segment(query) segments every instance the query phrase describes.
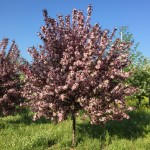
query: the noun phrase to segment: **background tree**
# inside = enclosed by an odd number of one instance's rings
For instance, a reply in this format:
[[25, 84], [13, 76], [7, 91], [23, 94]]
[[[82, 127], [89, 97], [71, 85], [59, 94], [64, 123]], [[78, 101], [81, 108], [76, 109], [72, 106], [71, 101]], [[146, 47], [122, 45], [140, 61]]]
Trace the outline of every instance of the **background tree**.
[[[124, 70], [129, 71], [127, 70], [131, 71], [132, 69], [132, 75], [127, 82], [131, 84], [131, 85], [136, 87], [140, 90], [133, 95], [132, 94], [130, 98], [134, 97], [134, 99], [138, 99], [138, 105], [140, 105], [143, 98], [145, 96], [149, 98], [150, 88], [149, 90], [150, 82], [150, 69], [149, 71], [150, 64], [150, 60], [143, 55], [138, 49], [139, 43], [136, 43], [135, 42], [132, 34], [128, 31], [128, 27], [124, 26], [125, 27], [121, 27], [119, 33], [121, 33], [121, 35], [122, 41], [135, 43], [129, 48], [130, 54], [130, 58], [131, 62], [129, 66]], [[150, 104], [150, 101], [149, 102]]]
[[139, 44], [141, 43], [137, 42], [136, 44], [133, 36], [133, 34], [128, 31], [128, 27], [126, 26], [122, 26], [124, 27], [121, 27], [118, 33], [121, 38], [122, 41], [127, 42], [131, 42], [132, 44], [132, 46], [128, 49], [129, 51], [131, 63], [130, 66], [131, 70], [133, 66], [134, 67], [143, 66], [147, 60], [146, 56], [145, 58], [144, 56], [138, 49]]
[[13, 41], [7, 53], [8, 39], [5, 38], [1, 41], [0, 46], [0, 114], [4, 115], [8, 115], [15, 112], [17, 109], [17, 108], [22, 101], [21, 97], [21, 93], [20, 89], [22, 84], [19, 76], [19, 72], [20, 62], [19, 63], [20, 57], [20, 52], [15, 42], [16, 41]]
[[133, 97], [138, 99], [139, 100], [138, 104], [139, 106], [141, 105], [141, 101], [143, 98], [145, 96], [149, 98], [149, 106], [150, 104], [150, 64], [149, 60], [146, 60], [145, 58], [145, 63], [143, 64], [139, 64], [139, 66], [134, 66], [133, 70], [133, 74], [132, 75], [129, 79], [128, 82], [132, 85], [136, 87], [138, 87], [139, 91], [138, 89], [138, 92], [133, 95]]
[[108, 30], [102, 30], [98, 24], [91, 26], [90, 21], [92, 8], [88, 5], [87, 12], [87, 18], [85, 18], [82, 11], [74, 9], [72, 13], [72, 23], [69, 15], [64, 18], [60, 15], [58, 15], [58, 21], [48, 16], [47, 10], [43, 10], [45, 25], [41, 27], [41, 32], [39, 35], [43, 42], [43, 46], [39, 45], [39, 51], [34, 47], [27, 49], [33, 58], [33, 61], [26, 74], [26, 82], [23, 94], [29, 101], [28, 102], [34, 112], [35, 112], [34, 119], [37, 119], [43, 116], [52, 120], [56, 120], [60, 122], [67, 118], [71, 114], [73, 125], [73, 146], [75, 143], [76, 116], [80, 110], [84, 110], [85, 116], [89, 116], [92, 124], [104, 124], [110, 120], [121, 120], [124, 118], [128, 118], [128, 115], [123, 111], [127, 110], [124, 101], [124, 97], [134, 91], [134, 89], [122, 83], [129, 77], [130, 73], [122, 70], [130, 63], [128, 48], [131, 46], [131, 42], [121, 42], [119, 38], [112, 42], [116, 30], [115, 28], [110, 35]]
[[[121, 27], [119, 32], [117, 33], [121, 36], [121, 40], [127, 42], [131, 42], [134, 44], [127, 50], [129, 50], [130, 58], [131, 63], [130, 64], [127, 68], [124, 69], [127, 71], [132, 71], [132, 76], [126, 81], [133, 86], [135, 86], [139, 89], [137, 93], [136, 91], [136, 94], [130, 96], [130, 98], [138, 99], [138, 104], [140, 105], [143, 98], [143, 96], [148, 96], [147, 89], [148, 91], [148, 87], [149, 81], [148, 83], [149, 78], [148, 67], [149, 62], [148, 58], [145, 57], [138, 49], [139, 43], [135, 43], [133, 36], [128, 30], [128, 27], [124, 26], [125, 27]], [[147, 68], [148, 70], [145, 69]]]

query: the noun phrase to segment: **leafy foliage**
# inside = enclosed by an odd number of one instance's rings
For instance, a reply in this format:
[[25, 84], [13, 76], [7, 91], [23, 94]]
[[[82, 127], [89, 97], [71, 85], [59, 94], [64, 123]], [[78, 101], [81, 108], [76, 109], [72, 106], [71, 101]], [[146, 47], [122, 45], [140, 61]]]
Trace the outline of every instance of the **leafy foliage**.
[[13, 113], [22, 101], [21, 100], [21, 91], [20, 91], [22, 83], [21, 82], [19, 78], [19, 70], [20, 64], [19, 60], [21, 60], [20, 57], [20, 52], [15, 42], [16, 41], [13, 41], [8, 52], [8, 54], [6, 51], [8, 43], [8, 39], [5, 38], [1, 41], [0, 46], [0, 114], [7, 115]]
[[[130, 42], [134, 43], [129, 49], [130, 55], [131, 64], [126, 68], [125, 67], [125, 71], [131, 71], [132, 69], [132, 76], [128, 79], [126, 83], [128, 83], [137, 88], [138, 89], [136, 93], [133, 95], [129, 96], [129, 99], [137, 99], [139, 100], [138, 104], [141, 104], [141, 101], [144, 97], [145, 96], [150, 98], [150, 94], [149, 94], [150, 89], [149, 84], [150, 86], [149, 80], [150, 82], [149, 70], [149, 66], [150, 62], [149, 59], [144, 56], [138, 49], [138, 47], [139, 43], [135, 43], [133, 38], [133, 36], [132, 34], [128, 32], [128, 27], [121, 27], [120, 30], [120, 32], [122, 36], [122, 41], [129, 42]], [[150, 105], [150, 100], [149, 103]]]
[[148, 59], [147, 61], [145, 61], [144, 65], [136, 66], [133, 68], [134, 70], [132, 75], [130, 79], [129, 78], [129, 83], [134, 86], [139, 88], [138, 92], [133, 95], [135, 97], [139, 99], [139, 105], [140, 103], [140, 102], [143, 96], [145, 96], [149, 98], [150, 101], [150, 63]]
[[74, 9], [72, 12], [72, 23], [69, 15], [64, 18], [60, 15], [58, 15], [58, 22], [49, 16], [46, 10], [43, 11], [44, 16], [45, 26], [42, 26], [39, 35], [43, 42], [43, 46], [39, 45], [39, 51], [34, 47], [27, 49], [33, 58], [33, 61], [26, 74], [26, 83], [23, 94], [29, 100], [29, 104], [35, 113], [34, 119], [40, 118], [42, 116], [60, 122], [67, 118], [69, 114], [77, 115], [80, 110], [84, 110], [86, 115], [90, 117], [92, 124], [103, 124], [110, 120], [121, 120], [129, 116], [123, 112], [127, 109], [124, 102], [124, 97], [128, 94], [132, 93], [135, 89], [121, 83], [129, 77], [130, 72], [124, 72], [123, 70], [130, 62], [128, 49], [130, 48], [132, 42], [121, 42], [119, 38], [112, 43], [116, 28], [110, 35], [108, 30], [102, 30], [98, 24], [92, 26], [90, 23], [91, 14], [92, 10], [91, 6], [88, 6], [87, 11], [87, 17], [85, 18], [82, 11]]
[[131, 62], [132, 62], [130, 66], [133, 66], [130, 68], [137, 66], [135, 67], [140, 67], [144, 66], [147, 60], [146, 56], [145, 58], [144, 56], [138, 49], [139, 44], [141, 43], [137, 42], [136, 44], [133, 36], [133, 34], [128, 31], [128, 27], [126, 26], [122, 26], [124, 27], [121, 27], [119, 32], [122, 36], [122, 41], [128, 42], [132, 42], [132, 45], [129, 49], [130, 54], [130, 58]]

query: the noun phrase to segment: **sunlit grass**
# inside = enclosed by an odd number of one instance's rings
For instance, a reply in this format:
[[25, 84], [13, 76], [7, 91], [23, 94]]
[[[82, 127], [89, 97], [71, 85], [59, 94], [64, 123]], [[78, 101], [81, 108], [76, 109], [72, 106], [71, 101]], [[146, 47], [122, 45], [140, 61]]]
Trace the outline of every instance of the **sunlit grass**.
[[[83, 121], [79, 118], [77, 118], [77, 146], [73, 149], [80, 150], [98, 150], [102, 149], [107, 150], [150, 150], [150, 112], [149, 108], [142, 108], [129, 113], [131, 117], [129, 120], [124, 120], [121, 122], [111, 121], [107, 123], [105, 128], [101, 128], [100, 126], [92, 125], [87, 121]], [[21, 115], [18, 114], [14, 116], [5, 117], [0, 119], [0, 150], [70, 150], [71, 148], [72, 129], [71, 124], [71, 120], [69, 119], [59, 124], [54, 124], [47, 120], [43, 119], [33, 122], [30, 115], [27, 114], [29, 113], [25, 113]]]

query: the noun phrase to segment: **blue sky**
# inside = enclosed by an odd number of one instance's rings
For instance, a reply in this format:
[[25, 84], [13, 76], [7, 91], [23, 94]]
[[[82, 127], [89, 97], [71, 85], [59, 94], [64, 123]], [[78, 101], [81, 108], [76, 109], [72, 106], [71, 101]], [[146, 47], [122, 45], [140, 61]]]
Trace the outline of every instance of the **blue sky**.
[[44, 25], [42, 11], [45, 7], [47, 9], [50, 17], [56, 18], [58, 13], [60, 13], [64, 15], [71, 14], [72, 9], [75, 8], [82, 10], [86, 13], [86, 9], [88, 4], [92, 4], [93, 8], [92, 19], [92, 24], [99, 23], [103, 29], [108, 29], [112, 30], [114, 26], [115, 27], [128, 26], [129, 28], [129, 32], [133, 34], [133, 38], [135, 39], [135, 42], [140, 42], [139, 51], [141, 51], [145, 56], [150, 58], [150, 0], [21, 0], [0, 0], [0, 41], [3, 37], [7, 37], [11, 40], [15, 39], [21, 51], [22, 56], [29, 60], [31, 59], [29, 55], [26, 50], [29, 47], [33, 46], [37, 46], [40, 42], [38, 35], [37, 37], [37, 32], [40, 31], [40, 26]]

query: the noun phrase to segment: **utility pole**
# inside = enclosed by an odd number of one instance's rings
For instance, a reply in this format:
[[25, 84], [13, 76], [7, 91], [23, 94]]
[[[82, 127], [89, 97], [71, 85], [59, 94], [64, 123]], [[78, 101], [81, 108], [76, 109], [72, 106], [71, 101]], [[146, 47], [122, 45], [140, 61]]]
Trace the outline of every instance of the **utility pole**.
[[122, 38], [123, 38], [123, 34], [121, 30], [120, 34], [121, 38], [120, 36], [121, 40], [121, 43], [123, 41]]

